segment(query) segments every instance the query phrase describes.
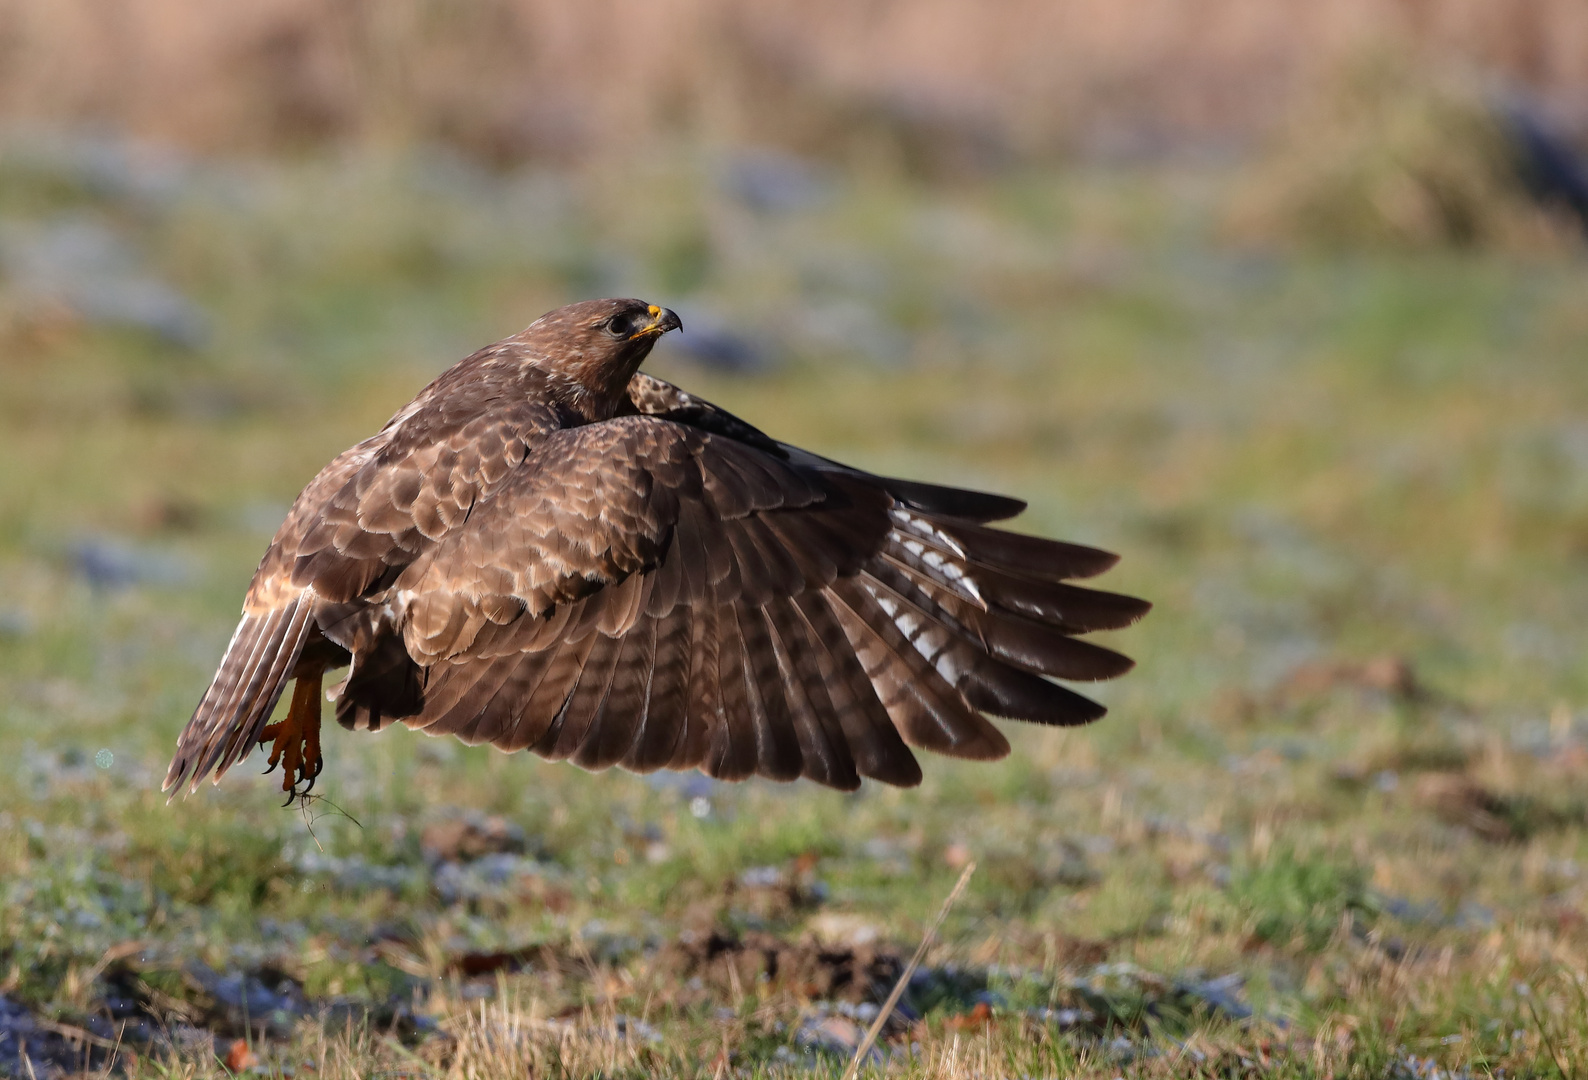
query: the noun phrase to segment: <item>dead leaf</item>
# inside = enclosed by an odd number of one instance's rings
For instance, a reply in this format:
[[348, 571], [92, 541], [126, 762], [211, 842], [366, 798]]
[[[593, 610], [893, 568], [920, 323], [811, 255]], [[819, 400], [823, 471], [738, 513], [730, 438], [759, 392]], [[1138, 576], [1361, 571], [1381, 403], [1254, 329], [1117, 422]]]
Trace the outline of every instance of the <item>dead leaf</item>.
[[979, 1002], [968, 1012], [950, 1017], [945, 1023], [945, 1027], [951, 1030], [979, 1030], [987, 1026], [992, 1022], [993, 1015], [991, 1006], [985, 1002]]
[[224, 1060], [227, 1068], [234, 1075], [245, 1071], [258, 1063], [258, 1059], [244, 1039], [236, 1039], [230, 1046]]

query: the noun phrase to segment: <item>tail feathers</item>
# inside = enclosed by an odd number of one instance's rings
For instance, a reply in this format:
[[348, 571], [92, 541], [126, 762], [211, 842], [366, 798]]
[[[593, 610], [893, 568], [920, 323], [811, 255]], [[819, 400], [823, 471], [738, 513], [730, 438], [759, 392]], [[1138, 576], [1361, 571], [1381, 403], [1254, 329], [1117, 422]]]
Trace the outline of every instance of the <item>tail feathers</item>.
[[235, 631], [218, 672], [180, 737], [162, 790], [173, 791], [188, 783], [193, 791], [203, 777], [213, 775], [216, 779], [253, 750], [258, 734], [282, 694], [312, 624], [312, 604], [302, 594], [285, 605], [260, 614], [246, 613]]

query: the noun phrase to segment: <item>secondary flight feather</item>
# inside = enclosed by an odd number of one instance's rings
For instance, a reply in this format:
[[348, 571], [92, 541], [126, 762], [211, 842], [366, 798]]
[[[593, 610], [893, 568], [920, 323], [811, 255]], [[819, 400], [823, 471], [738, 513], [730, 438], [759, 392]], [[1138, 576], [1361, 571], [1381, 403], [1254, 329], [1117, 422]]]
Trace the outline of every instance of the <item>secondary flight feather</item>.
[[[219, 776], [263, 744], [289, 795], [307, 791], [324, 766], [319, 731], [326, 673], [349, 669], [328, 693], [343, 727], [372, 732], [398, 721], [411, 728], [601, 769], [699, 769], [717, 778], [807, 779], [852, 790], [865, 778], [911, 786], [922, 777], [912, 747], [983, 761], [1007, 755], [1010, 744], [984, 714], [1057, 726], [1090, 723], [1105, 709], [1059, 682], [1114, 678], [1132, 662], [1078, 635], [1130, 625], [1149, 609], [1145, 601], [1070, 584], [1111, 567], [1113, 554], [989, 527], [1022, 511], [1025, 503], [1001, 496], [871, 475], [776, 441], [734, 416], [638, 369], [658, 338], [681, 324], [671, 311], [636, 300], [612, 298], [566, 306], [445, 371], [375, 435], [336, 457], [300, 494], [261, 562], [218, 672], [181, 736], [164, 785], [167, 791]], [[269, 719], [291, 681], [290, 708], [275, 724]]]

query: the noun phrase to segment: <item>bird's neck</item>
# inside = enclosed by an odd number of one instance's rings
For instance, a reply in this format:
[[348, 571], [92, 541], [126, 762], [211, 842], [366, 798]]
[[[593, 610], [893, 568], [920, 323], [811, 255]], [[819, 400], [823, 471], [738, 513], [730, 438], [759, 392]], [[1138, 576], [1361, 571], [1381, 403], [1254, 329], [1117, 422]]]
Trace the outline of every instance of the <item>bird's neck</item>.
[[555, 365], [531, 357], [530, 364], [542, 374], [549, 397], [580, 422], [592, 423], [610, 419], [619, 412], [624, 402], [628, 400], [628, 384], [644, 358], [642, 354], [627, 362], [581, 363], [582, 357], [561, 358]]

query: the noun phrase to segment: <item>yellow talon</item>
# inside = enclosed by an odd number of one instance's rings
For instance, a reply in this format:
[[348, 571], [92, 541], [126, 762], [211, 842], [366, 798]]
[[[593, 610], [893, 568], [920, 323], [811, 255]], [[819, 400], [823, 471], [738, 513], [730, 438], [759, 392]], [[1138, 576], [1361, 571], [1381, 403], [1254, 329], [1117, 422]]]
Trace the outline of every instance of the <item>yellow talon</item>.
[[[291, 797], [308, 793], [323, 766], [320, 738], [321, 712], [321, 672], [298, 674], [287, 715], [279, 722], [267, 725], [260, 732], [259, 745], [271, 744], [271, 750], [266, 772], [274, 770], [280, 764], [283, 769], [282, 789]], [[298, 789], [299, 784], [305, 785], [301, 793]]]

